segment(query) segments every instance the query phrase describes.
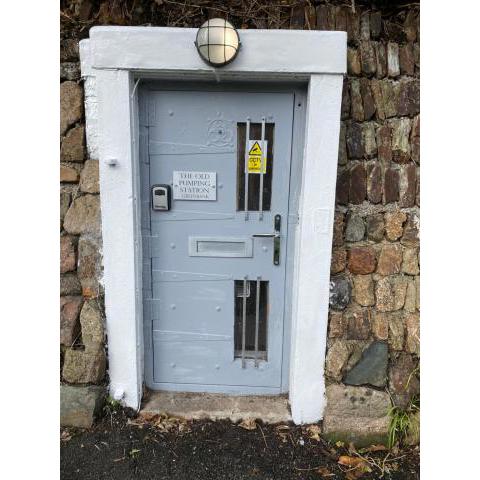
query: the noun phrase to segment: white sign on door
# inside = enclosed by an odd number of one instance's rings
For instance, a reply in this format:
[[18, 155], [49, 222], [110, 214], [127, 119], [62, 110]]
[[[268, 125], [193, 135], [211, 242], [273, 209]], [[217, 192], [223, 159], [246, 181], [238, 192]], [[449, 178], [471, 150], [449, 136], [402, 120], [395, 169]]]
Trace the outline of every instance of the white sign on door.
[[173, 171], [173, 198], [176, 200], [199, 200], [216, 201], [216, 172], [177, 171]]

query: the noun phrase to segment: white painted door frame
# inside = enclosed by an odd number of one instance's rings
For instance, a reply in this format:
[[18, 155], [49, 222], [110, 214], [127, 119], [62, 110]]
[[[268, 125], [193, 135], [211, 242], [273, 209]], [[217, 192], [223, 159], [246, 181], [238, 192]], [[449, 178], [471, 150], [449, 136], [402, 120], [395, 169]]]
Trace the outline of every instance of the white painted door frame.
[[299, 220], [295, 237], [294, 268], [292, 286], [292, 303], [289, 398], [294, 423], [307, 423], [322, 420], [325, 403], [324, 366], [327, 334], [330, 267], [343, 75], [346, 70], [346, 32], [333, 32], [290, 30], [240, 30], [242, 46], [234, 62], [218, 70], [204, 64], [197, 53], [194, 44], [196, 29], [148, 27], [95, 27], [90, 30], [90, 39], [80, 41], [82, 75], [85, 79], [87, 144], [91, 158], [98, 157], [100, 164], [100, 179], [106, 324], [108, 342], [110, 393], [128, 406], [138, 410], [141, 401], [144, 369], [142, 299], [142, 253], [141, 249], [138, 159], [138, 136], [136, 90], [137, 80], [143, 77], [188, 80], [285, 81], [300, 80], [308, 83], [302, 175], [299, 203]]

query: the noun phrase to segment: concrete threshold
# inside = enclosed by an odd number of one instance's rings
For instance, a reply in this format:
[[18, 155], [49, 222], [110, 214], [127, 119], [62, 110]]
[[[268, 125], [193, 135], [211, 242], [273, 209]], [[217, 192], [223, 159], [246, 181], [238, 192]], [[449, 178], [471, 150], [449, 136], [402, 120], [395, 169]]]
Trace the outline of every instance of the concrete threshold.
[[222, 394], [206, 393], [190, 393], [180, 392], [150, 391], [142, 404], [141, 412], [156, 413], [165, 413], [171, 416], [181, 417], [187, 419], [208, 419], [213, 420], [228, 419], [235, 422], [245, 419], [259, 419], [266, 423], [277, 423], [290, 421], [291, 417], [288, 405], [287, 395], [271, 396], [234, 396]]

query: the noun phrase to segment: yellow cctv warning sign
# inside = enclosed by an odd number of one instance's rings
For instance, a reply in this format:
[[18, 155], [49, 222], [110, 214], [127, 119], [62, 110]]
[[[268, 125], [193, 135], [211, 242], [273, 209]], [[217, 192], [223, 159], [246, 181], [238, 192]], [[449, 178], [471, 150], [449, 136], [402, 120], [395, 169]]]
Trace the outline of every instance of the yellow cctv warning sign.
[[261, 148], [262, 140], [249, 140], [248, 161], [248, 174], [255, 174], [266, 173], [266, 166], [267, 162], [266, 153], [268, 150], [268, 142], [266, 141], [263, 142], [265, 152], [262, 152], [262, 146]]

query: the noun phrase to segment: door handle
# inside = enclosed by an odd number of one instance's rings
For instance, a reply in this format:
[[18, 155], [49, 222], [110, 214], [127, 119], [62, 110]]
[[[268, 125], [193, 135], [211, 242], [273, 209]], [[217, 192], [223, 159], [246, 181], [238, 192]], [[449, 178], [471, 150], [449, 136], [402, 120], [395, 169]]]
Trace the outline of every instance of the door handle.
[[274, 218], [274, 233], [262, 233], [252, 234], [252, 237], [263, 238], [273, 238], [274, 240], [273, 265], [279, 265], [280, 261], [280, 241], [281, 235], [280, 237], [281, 223], [281, 215], [277, 214]]

